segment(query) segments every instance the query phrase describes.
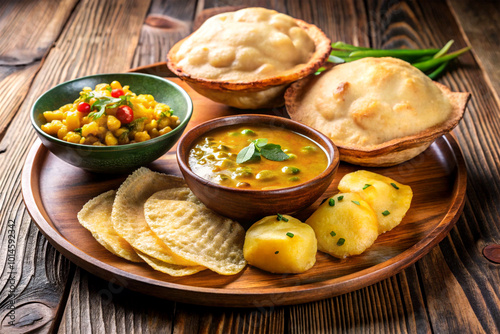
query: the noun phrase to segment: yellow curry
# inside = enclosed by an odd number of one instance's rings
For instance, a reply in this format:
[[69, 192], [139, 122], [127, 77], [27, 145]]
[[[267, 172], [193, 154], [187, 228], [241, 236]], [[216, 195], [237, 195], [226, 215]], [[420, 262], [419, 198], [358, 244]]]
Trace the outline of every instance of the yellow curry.
[[80, 93], [80, 97], [72, 103], [65, 105], [54, 111], [47, 111], [43, 113], [46, 123], [40, 127], [43, 131], [60, 139], [69, 142], [90, 145], [106, 146], [126, 144], [145, 141], [159, 136], [169, 132], [180, 124], [180, 120], [166, 104], [157, 102], [152, 95], [148, 94], [137, 95], [129, 89], [129, 86], [122, 86], [120, 82], [114, 81], [110, 84], [104, 83], [96, 85], [95, 89], [84, 87]]
[[198, 140], [190, 151], [189, 160], [189, 166], [194, 173], [207, 180], [229, 187], [246, 189], [263, 190], [284, 188], [298, 185], [314, 178], [326, 169], [329, 163], [327, 155], [319, 145], [310, 139], [297, 133], [277, 127], [245, 125], [241, 126], [231, 126], [213, 130]]

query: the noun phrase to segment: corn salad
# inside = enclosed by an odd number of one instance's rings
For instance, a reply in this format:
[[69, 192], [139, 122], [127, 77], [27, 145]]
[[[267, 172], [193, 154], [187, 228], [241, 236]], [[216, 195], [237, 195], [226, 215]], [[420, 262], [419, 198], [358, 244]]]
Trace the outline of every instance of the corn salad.
[[71, 104], [67, 104], [54, 111], [47, 111], [43, 113], [46, 123], [41, 126], [43, 131], [68, 142], [90, 145], [104, 146], [121, 145], [149, 140], [169, 132], [180, 124], [180, 120], [166, 104], [156, 102], [153, 96], [149, 94], [143, 94], [137, 95], [131, 91], [128, 86], [122, 86], [119, 81], [114, 81], [110, 84], [104, 83], [96, 85], [95, 89], [84, 87], [80, 93], [80, 97]]

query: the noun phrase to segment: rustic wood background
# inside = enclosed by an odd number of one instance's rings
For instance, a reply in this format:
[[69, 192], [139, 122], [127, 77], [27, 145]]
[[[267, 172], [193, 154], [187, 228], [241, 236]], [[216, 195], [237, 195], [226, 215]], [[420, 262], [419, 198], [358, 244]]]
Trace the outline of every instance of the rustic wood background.
[[[154, 332], [260, 332], [280, 333], [325, 332], [500, 333], [500, 264], [488, 261], [483, 255], [483, 247], [500, 243], [500, 121], [499, 117], [500, 70], [497, 66], [500, 40], [500, 2], [467, 0], [413, 1], [336, 0], [332, 1], [267, 1], [123, 0], [107, 1], [85, 0], [5, 0], [0, 2], [0, 281], [0, 333], [49, 332], [73, 333]], [[41, 234], [31, 220], [22, 202], [20, 183], [21, 170], [28, 151], [36, 137], [29, 120], [29, 109], [39, 95], [56, 84], [88, 74], [126, 71], [131, 68], [163, 61], [171, 45], [188, 34], [206, 17], [213, 13], [213, 7], [250, 5], [268, 7], [316, 24], [333, 40], [374, 47], [440, 47], [450, 39], [455, 39], [453, 50], [470, 45], [473, 51], [461, 57], [439, 81], [456, 90], [472, 92], [472, 98], [463, 121], [454, 132], [463, 150], [469, 172], [467, 199], [463, 215], [449, 235], [427, 255], [414, 265], [387, 280], [342, 296], [302, 305], [256, 309], [229, 309], [201, 307], [166, 301], [132, 292], [112, 282], [104, 281], [76, 267], [58, 253]], [[15, 232], [16, 258], [12, 270], [7, 256], [9, 233]], [[15, 285], [15, 325], [9, 325], [10, 284]], [[14, 282], [9, 281], [11, 271], [15, 271]]]

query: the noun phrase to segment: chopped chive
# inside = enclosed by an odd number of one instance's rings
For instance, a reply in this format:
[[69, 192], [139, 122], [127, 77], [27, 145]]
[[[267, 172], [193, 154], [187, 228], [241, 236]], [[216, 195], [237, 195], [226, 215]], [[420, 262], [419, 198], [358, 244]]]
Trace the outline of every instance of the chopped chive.
[[294, 236], [294, 234], [290, 232], [287, 232], [286, 235], [291, 238], [295, 237]]
[[334, 205], [335, 207], [335, 200], [332, 198], [330, 198], [329, 201], [329, 206], [333, 207]]
[[336, 233], [333, 231], [331, 231], [330, 234], [332, 237], [336, 236]]
[[345, 241], [345, 239], [343, 238], [339, 238], [337, 242], [337, 245], [340, 246], [344, 245]]
[[351, 202], [359, 206], [360, 204], [360, 202], [358, 201], [353, 201]]
[[386, 210], [382, 212], [382, 215], [386, 216], [390, 214], [391, 213], [387, 210]]
[[337, 198], [338, 201], [342, 201], [344, 197], [343, 195], [339, 196]]
[[399, 188], [395, 183], [391, 183], [391, 184], [395, 189], [399, 190]]
[[341, 41], [337, 41], [339, 42], [332, 43], [331, 45], [333, 49], [348, 50], [352, 51], [357, 50], [370, 50], [370, 48], [368, 47], [355, 46], [350, 44], [345, 43]]
[[370, 184], [365, 184], [362, 189], [364, 190], [372, 185]]
[[275, 254], [278, 254], [279, 252], [280, 251], [275, 251], [274, 255]]
[[289, 219], [285, 217], [281, 214], [277, 213], [277, 221], [281, 221], [288, 222], [289, 220]]

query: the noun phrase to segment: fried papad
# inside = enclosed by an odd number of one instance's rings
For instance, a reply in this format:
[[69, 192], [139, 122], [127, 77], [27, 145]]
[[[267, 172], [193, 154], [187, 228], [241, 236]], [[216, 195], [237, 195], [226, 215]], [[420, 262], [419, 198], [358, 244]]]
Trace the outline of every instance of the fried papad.
[[182, 265], [193, 266], [197, 264], [172, 252], [170, 248], [156, 236], [147, 223], [144, 216], [144, 204], [149, 197], [158, 191], [171, 188], [185, 187], [184, 179], [152, 171], [147, 168], [141, 167], [133, 173], [125, 180], [117, 191], [111, 215], [114, 228], [118, 234], [126, 240], [137, 250], [151, 257], [167, 263]]
[[111, 220], [111, 214], [116, 191], [111, 190], [92, 199], [86, 203], [77, 215], [80, 224], [91, 232], [94, 238], [110, 252], [125, 259], [135, 262], [144, 262], [136, 253], [132, 246], [114, 230]]

